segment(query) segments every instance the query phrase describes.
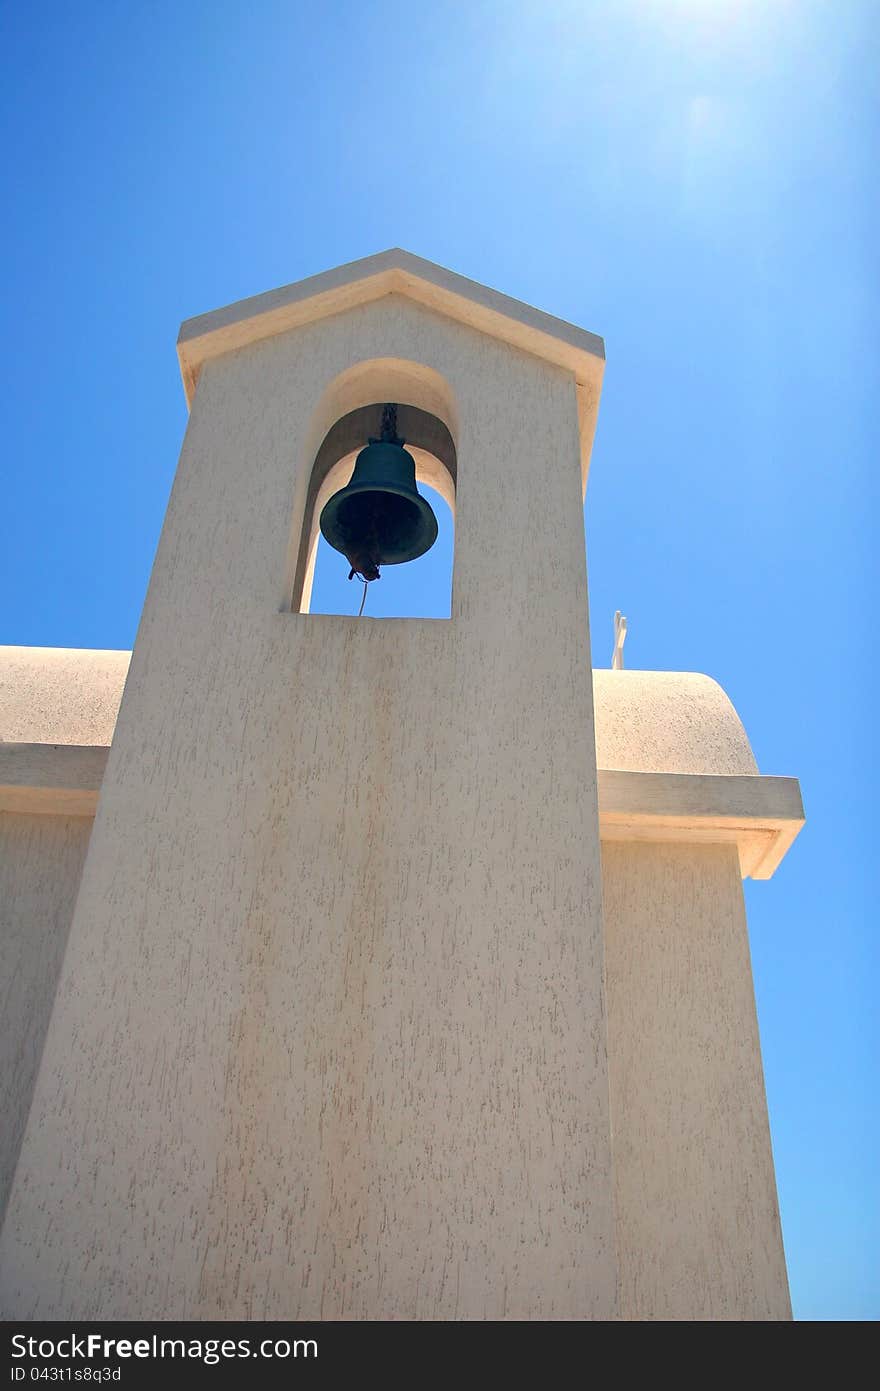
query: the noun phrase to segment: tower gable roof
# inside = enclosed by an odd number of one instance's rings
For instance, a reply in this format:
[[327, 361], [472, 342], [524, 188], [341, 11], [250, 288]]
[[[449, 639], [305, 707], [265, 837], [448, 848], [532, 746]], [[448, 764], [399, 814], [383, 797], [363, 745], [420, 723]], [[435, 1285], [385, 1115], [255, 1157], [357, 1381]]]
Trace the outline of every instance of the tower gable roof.
[[178, 336], [178, 354], [187, 400], [190, 404], [203, 364], [217, 356], [391, 294], [399, 294], [477, 330], [571, 371], [580, 387], [585, 387], [595, 410], [604, 366], [604, 344], [601, 337], [396, 247], [185, 321]]

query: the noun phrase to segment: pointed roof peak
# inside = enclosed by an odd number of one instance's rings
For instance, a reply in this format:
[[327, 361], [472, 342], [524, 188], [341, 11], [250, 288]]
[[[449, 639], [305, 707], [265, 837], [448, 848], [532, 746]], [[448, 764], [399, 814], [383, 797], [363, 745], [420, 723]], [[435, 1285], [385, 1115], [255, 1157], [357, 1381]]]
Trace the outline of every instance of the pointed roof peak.
[[400, 294], [470, 327], [572, 371], [579, 384], [600, 387], [604, 361], [604, 344], [600, 337], [398, 247], [392, 248], [185, 321], [178, 336], [178, 354], [187, 397], [190, 402], [204, 362], [249, 344], [366, 303], [390, 293]]

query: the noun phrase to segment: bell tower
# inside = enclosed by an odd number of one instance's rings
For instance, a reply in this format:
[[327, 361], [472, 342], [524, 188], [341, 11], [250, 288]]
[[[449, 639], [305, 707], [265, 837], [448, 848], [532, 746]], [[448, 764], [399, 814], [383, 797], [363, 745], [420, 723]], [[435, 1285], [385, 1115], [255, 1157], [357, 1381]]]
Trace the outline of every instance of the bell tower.
[[[11, 677], [0, 756], [0, 866], [8, 843], [12, 906], [41, 1022], [34, 1069], [18, 1082], [21, 1124], [2, 1159], [13, 1178], [0, 1245], [0, 1287], [6, 1316], [63, 1319], [434, 1319], [788, 1318], [789, 1308], [743, 906], [742, 879], [772, 874], [804, 819], [795, 780], [760, 776], [734, 707], [707, 676], [591, 669], [583, 504], [604, 363], [601, 339], [415, 257], [393, 250], [184, 323], [178, 349], [191, 415], [117, 719], [85, 717], [124, 675], [124, 654], [0, 655]], [[418, 485], [435, 487], [455, 511], [451, 619], [381, 619], [308, 613], [319, 528], [363, 579], [430, 546], [433, 518]], [[59, 829], [63, 818], [94, 817], [81, 873]], [[49, 879], [57, 888], [51, 973], [36, 943]]]
[[[54, 1233], [40, 1250], [17, 1251], [14, 1277], [33, 1312], [73, 1317], [610, 1318], [616, 1291], [596, 780], [582, 501], [603, 363], [602, 341], [402, 252], [390, 252], [185, 324], [178, 347], [192, 411], [110, 753], [31, 1119], [53, 1138], [22, 1155], [32, 1177], [13, 1200], [16, 1233], [40, 1219]], [[312, 616], [295, 590], [302, 537], [307, 549], [327, 502], [312, 486], [316, 458], [331, 428], [355, 410], [393, 402], [440, 421], [454, 443], [455, 566], [451, 621]], [[417, 449], [418, 475], [429, 482], [447, 466]], [[330, 495], [349, 480], [351, 460], [342, 458]]]

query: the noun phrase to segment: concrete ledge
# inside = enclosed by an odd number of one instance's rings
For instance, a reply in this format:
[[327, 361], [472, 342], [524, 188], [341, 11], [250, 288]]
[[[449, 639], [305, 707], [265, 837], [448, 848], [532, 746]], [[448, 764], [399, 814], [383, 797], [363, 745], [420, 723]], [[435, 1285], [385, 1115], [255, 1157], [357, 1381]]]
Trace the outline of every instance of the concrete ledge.
[[651, 842], [732, 843], [738, 846], [742, 878], [767, 879], [772, 876], [805, 821], [799, 783], [793, 778], [752, 775], [706, 775], [598, 770], [600, 830], [602, 840]]
[[0, 811], [94, 817], [109, 750], [106, 746], [0, 743]]
[[[805, 821], [798, 779], [766, 776], [637, 772], [600, 769], [598, 775], [600, 834], [603, 841], [732, 843], [738, 846], [742, 878], [766, 879], [772, 876]], [[0, 812], [94, 816], [109, 751], [105, 746], [0, 743]]]

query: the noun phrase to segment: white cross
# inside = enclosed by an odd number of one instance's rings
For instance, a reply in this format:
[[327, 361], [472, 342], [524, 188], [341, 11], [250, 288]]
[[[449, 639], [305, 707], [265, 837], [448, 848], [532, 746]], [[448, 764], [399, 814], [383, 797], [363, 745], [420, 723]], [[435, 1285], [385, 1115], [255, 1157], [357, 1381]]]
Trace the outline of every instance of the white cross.
[[611, 665], [613, 670], [624, 670], [623, 649], [627, 631], [627, 620], [618, 609], [614, 616], [614, 625], [615, 639]]

